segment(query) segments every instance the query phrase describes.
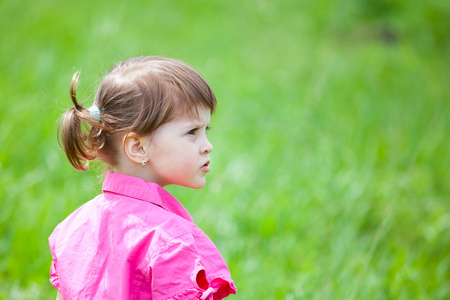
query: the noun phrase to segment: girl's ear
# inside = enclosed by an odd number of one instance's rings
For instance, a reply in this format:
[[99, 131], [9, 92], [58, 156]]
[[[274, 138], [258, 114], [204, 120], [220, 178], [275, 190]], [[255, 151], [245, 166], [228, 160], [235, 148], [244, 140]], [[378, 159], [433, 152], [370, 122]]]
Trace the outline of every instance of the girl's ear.
[[124, 151], [127, 157], [132, 161], [138, 164], [141, 164], [143, 160], [147, 160], [147, 158], [148, 154], [146, 150], [147, 146], [147, 142], [146, 139], [140, 136], [133, 132], [126, 134], [123, 141], [124, 149]]

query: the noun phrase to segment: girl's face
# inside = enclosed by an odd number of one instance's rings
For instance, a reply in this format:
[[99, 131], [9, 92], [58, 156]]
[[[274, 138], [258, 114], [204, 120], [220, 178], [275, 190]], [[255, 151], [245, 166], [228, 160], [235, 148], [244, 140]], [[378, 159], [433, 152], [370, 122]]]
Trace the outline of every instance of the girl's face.
[[180, 117], [162, 126], [152, 135], [150, 144], [147, 150], [148, 156], [148, 161], [146, 167], [150, 176], [154, 182], [162, 186], [173, 184], [194, 188], [200, 188], [204, 186], [206, 182], [205, 176], [210, 170], [209, 164], [210, 160], [208, 155], [213, 149], [212, 145], [208, 140], [206, 135], [210, 120], [211, 113], [209, 109], [198, 108], [198, 118], [192, 119], [187, 116]]

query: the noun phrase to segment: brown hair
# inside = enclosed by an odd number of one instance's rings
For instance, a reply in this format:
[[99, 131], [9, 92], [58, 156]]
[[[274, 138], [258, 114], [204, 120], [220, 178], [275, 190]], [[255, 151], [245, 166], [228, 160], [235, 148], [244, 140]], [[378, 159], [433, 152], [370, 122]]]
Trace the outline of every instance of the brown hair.
[[71, 82], [70, 93], [74, 107], [68, 110], [61, 118], [59, 130], [59, 141], [69, 161], [76, 169], [87, 170], [89, 161], [98, 158], [113, 166], [118, 145], [118, 133], [126, 134], [130, 132], [134, 132], [141, 136], [151, 135], [161, 126], [169, 122], [181, 114], [187, 114], [192, 117], [196, 117], [198, 108], [209, 108], [213, 114], [216, 106], [216, 97], [207, 82], [192, 68], [183, 62], [174, 59], [151, 56], [142, 56], [129, 59], [112, 67], [102, 80], [95, 97], [94, 104], [100, 110], [100, 117], [96, 118], [91, 112], [78, 103], [76, 95], [79, 73], [75, 74]]

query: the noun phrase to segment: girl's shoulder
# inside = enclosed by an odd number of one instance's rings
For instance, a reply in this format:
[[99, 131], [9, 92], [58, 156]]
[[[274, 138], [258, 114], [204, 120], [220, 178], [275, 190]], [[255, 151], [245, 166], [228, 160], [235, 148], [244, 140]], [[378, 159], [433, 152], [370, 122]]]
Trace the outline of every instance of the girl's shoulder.
[[119, 239], [119, 235], [139, 237], [148, 240], [151, 235], [152, 244], [159, 245], [163, 245], [174, 240], [185, 238], [190, 235], [195, 239], [202, 239], [208, 237], [192, 221], [153, 203], [137, 199], [120, 196], [100, 194], [77, 209], [64, 219], [53, 231], [52, 236], [75, 236], [98, 235], [102, 231], [108, 231]]
[[85, 213], [88, 212], [94, 213], [94, 211], [96, 207], [95, 202], [97, 198], [101, 196], [101, 194], [93, 199], [87, 202], [86, 202], [71, 213], [61, 222], [56, 226], [52, 233], [52, 235], [54, 235], [61, 231], [68, 230], [68, 227], [78, 227], [78, 223], [80, 222], [80, 219], [85, 217], [85, 215], [90, 215]]

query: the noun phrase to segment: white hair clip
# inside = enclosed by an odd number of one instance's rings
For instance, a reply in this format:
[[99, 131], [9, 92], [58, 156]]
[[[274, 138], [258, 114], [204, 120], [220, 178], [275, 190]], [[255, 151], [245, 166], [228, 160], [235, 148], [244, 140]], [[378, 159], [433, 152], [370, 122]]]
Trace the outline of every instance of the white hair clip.
[[99, 122], [100, 120], [100, 111], [98, 107], [94, 105], [92, 106], [87, 110], [91, 113], [92, 118], [95, 122]]

